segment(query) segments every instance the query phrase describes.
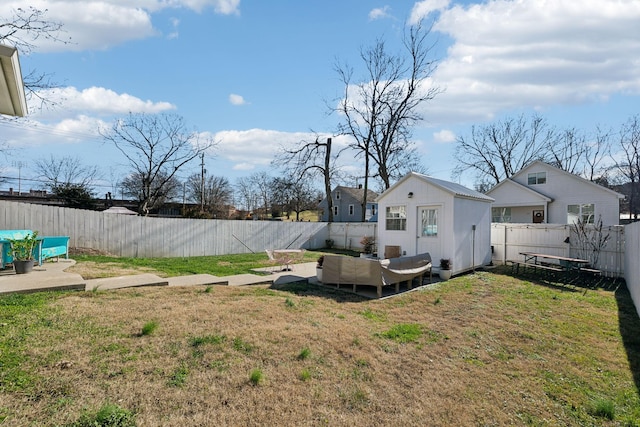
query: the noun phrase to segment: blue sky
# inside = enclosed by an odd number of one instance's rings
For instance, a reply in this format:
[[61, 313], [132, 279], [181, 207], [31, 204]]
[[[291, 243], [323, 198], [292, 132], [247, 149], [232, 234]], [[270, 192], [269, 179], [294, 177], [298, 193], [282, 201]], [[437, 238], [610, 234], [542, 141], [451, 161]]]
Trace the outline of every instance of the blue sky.
[[[313, 138], [311, 130], [330, 135], [340, 117], [327, 115], [327, 102], [335, 102], [342, 89], [333, 68], [337, 59], [360, 68], [359, 49], [383, 37], [391, 48], [397, 47], [405, 24], [421, 18], [434, 22], [433, 36], [438, 39], [436, 54], [440, 62], [432, 80], [445, 91], [423, 107], [424, 122], [415, 130], [414, 138], [427, 170], [435, 177], [449, 180], [456, 161], [453, 157], [455, 136], [468, 134], [473, 124], [481, 125], [511, 114], [539, 112], [555, 125], [594, 131], [597, 124], [616, 128], [629, 117], [639, 113], [640, 70], [640, 2], [633, 0], [495, 0], [491, 1], [247, 0], [4, 0], [0, 6], [0, 17], [11, 17], [11, 10], [31, 6], [48, 10], [46, 17], [64, 24], [62, 37], [72, 40], [68, 45], [36, 41], [37, 49], [21, 56], [23, 75], [34, 69], [51, 74], [62, 87], [46, 96], [59, 101], [58, 108], [42, 111], [31, 103], [29, 117], [15, 121], [0, 120], [0, 143], [10, 146], [12, 157], [0, 158], [3, 176], [18, 177], [16, 158], [21, 162], [22, 190], [39, 187], [33, 167], [36, 159], [77, 155], [85, 165], [98, 165], [105, 179], [97, 194], [108, 192], [129, 170], [121, 153], [101, 141], [97, 129], [130, 112], [171, 112], [183, 116], [191, 127], [214, 137], [220, 143], [205, 160], [208, 172], [231, 180], [261, 171], [277, 175], [270, 162], [279, 146]], [[344, 160], [345, 171], [362, 175], [352, 156]], [[460, 182], [471, 187], [474, 176], [463, 176]], [[18, 186], [14, 179], [0, 187]], [[198, 170], [196, 163], [182, 177]], [[336, 143], [347, 144], [343, 137]]]

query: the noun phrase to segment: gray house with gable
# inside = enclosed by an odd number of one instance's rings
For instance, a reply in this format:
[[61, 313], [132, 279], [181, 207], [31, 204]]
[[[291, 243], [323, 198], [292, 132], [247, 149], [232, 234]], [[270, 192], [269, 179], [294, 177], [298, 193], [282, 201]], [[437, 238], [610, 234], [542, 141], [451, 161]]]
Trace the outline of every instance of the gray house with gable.
[[[364, 189], [361, 187], [356, 188], [343, 186], [337, 186], [331, 193], [333, 208], [333, 222], [362, 222], [362, 206], [364, 195]], [[378, 194], [368, 189], [367, 196], [367, 203], [365, 213], [365, 221], [369, 221], [372, 218], [377, 218], [377, 204], [375, 200]], [[329, 217], [327, 199], [325, 198], [319, 203], [318, 208], [320, 211], [319, 217], [320, 221], [327, 222]]]

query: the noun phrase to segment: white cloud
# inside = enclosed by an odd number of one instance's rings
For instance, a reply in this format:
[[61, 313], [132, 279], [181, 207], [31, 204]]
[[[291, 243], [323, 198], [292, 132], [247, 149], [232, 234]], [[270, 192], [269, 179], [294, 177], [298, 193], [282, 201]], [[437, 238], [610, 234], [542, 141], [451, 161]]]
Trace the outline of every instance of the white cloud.
[[[20, 8], [27, 9], [31, 6], [46, 11], [43, 19], [63, 23], [63, 28], [59, 35], [60, 39], [69, 40], [71, 43], [65, 44], [44, 39], [37, 40], [38, 50], [42, 52], [51, 51], [106, 49], [128, 41], [142, 39], [159, 35], [152, 22], [152, 14], [168, 8], [178, 9], [185, 8], [200, 12], [210, 7], [216, 13], [225, 15], [239, 14], [240, 0], [87, 0], [83, 1], [65, 0], [10, 0], [0, 5], [0, 16], [12, 16], [14, 10]], [[177, 35], [177, 31], [173, 31], [167, 36], [174, 39]]]
[[428, 17], [432, 12], [440, 11], [446, 9], [449, 5], [451, 0], [423, 0], [415, 3], [412, 9], [408, 22], [411, 24], [416, 24], [421, 20]]
[[[233, 170], [246, 171], [252, 171], [269, 168], [276, 154], [284, 147], [298, 147], [301, 143], [314, 141], [317, 135], [310, 132], [285, 132], [273, 130], [255, 129], [241, 131], [237, 130], [228, 130], [217, 132], [213, 138], [220, 143], [211, 154], [226, 162], [231, 162]], [[348, 138], [343, 136], [333, 137], [333, 148], [336, 152], [348, 145]], [[320, 139], [325, 140], [329, 135], [319, 135]]]
[[373, 20], [382, 19], [390, 16], [389, 13], [390, 8], [388, 5], [381, 8], [376, 8], [370, 11], [369, 14], [369, 20]]
[[173, 26], [174, 31], [166, 35], [167, 39], [176, 39], [179, 37], [179, 33], [178, 28], [179, 28], [180, 20], [176, 18], [171, 18], [170, 21], [172, 28]]
[[229, 97], [229, 102], [233, 105], [234, 105], [238, 106], [247, 104], [247, 103], [243, 97], [243, 96], [235, 94], [230, 94]]
[[119, 94], [112, 90], [99, 87], [92, 87], [82, 90], [72, 87], [41, 91], [39, 96], [57, 103], [57, 109], [50, 111], [39, 111], [37, 107], [30, 107], [34, 117], [43, 117], [74, 114], [79, 112], [102, 116], [126, 114], [130, 112], [137, 113], [157, 113], [176, 109], [173, 104], [166, 102], [154, 102], [150, 100], [144, 100], [128, 94]]
[[640, 44], [639, 40], [640, 2], [609, 0], [585, 0], [578, 3], [572, 0], [539, 1], [535, 0], [496, 0], [466, 7], [457, 5], [441, 12], [434, 29], [451, 37], [454, 41], [448, 50], [448, 55], [435, 72], [434, 79], [446, 91], [425, 107], [425, 115], [433, 123], [449, 123], [453, 121], [468, 121], [489, 120], [502, 112], [519, 108], [543, 109], [552, 105], [568, 105], [603, 101], [614, 93], [629, 94], [640, 94]]
[[216, 13], [226, 15], [239, 14], [240, 0], [175, 0], [170, 3], [180, 6], [185, 6], [199, 12], [208, 7], [212, 7]]
[[435, 141], [439, 143], [450, 143], [455, 141], [456, 137], [455, 133], [449, 130], [444, 129], [442, 130], [434, 133], [433, 136]]

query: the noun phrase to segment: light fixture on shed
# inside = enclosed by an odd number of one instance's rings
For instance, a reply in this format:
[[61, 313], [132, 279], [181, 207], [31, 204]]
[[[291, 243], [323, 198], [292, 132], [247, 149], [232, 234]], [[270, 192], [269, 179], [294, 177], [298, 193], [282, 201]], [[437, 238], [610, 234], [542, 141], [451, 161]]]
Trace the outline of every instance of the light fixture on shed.
[[17, 49], [12, 47], [0, 44], [0, 114], [23, 117], [27, 114], [27, 108], [23, 82], [19, 61]]
[[412, 198], [414, 194], [412, 193], [414, 192], [409, 192], [408, 194], [408, 198]]

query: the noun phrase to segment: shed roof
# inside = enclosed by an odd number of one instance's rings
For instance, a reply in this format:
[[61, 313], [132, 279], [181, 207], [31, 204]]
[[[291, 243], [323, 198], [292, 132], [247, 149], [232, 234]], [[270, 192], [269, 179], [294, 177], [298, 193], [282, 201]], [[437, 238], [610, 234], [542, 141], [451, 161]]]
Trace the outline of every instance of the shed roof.
[[377, 202], [387, 194], [392, 191], [403, 182], [411, 178], [418, 179], [424, 182], [439, 188], [444, 191], [449, 193], [455, 197], [458, 197], [472, 199], [484, 202], [493, 202], [494, 199], [480, 192], [470, 189], [462, 185], [448, 181], [435, 178], [415, 172], [410, 172], [379, 196], [376, 200]]

